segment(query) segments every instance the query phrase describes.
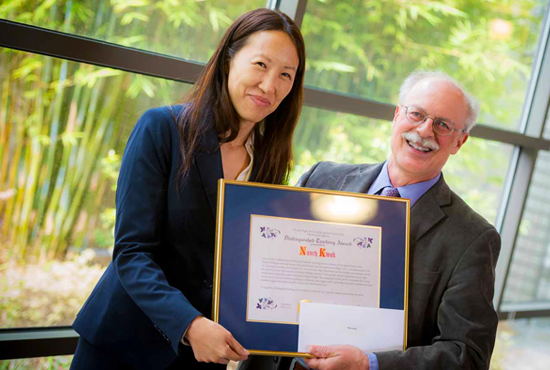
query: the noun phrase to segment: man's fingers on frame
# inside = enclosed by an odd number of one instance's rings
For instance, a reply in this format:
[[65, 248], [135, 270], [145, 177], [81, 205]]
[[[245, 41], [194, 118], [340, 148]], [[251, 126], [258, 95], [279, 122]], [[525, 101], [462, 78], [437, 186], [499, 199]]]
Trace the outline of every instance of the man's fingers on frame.
[[310, 353], [315, 356], [321, 358], [325, 358], [333, 356], [332, 350], [330, 347], [318, 346], [312, 346], [311, 350], [310, 348]]
[[317, 369], [320, 364], [321, 361], [318, 359], [305, 359], [305, 361], [308, 367], [313, 369]]

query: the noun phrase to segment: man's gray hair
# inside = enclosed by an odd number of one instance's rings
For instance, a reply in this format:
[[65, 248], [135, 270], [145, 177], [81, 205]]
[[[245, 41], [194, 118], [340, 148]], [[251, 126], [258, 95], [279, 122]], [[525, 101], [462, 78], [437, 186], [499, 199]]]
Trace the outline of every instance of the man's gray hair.
[[414, 71], [405, 80], [401, 86], [399, 92], [399, 102], [402, 104], [406, 96], [413, 86], [419, 82], [426, 79], [432, 79], [432, 78], [445, 80], [450, 82], [461, 91], [466, 101], [468, 109], [468, 113], [466, 119], [465, 128], [468, 133], [475, 125], [480, 110], [480, 106], [476, 98], [468, 94], [465, 88], [461, 84], [445, 73], [440, 71]]

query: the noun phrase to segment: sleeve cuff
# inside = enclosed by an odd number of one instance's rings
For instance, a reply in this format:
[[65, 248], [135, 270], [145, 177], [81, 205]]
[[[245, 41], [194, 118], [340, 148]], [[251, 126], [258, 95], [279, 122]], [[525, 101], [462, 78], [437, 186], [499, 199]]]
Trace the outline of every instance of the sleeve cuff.
[[369, 370], [379, 370], [379, 366], [378, 362], [377, 357], [374, 353], [367, 353], [366, 355], [368, 356], [369, 362]]
[[201, 315], [199, 315], [194, 318], [184, 332], [180, 340], [181, 343], [186, 346], [190, 346], [190, 344], [186, 338], [185, 337], [189, 329], [189, 328], [193, 322], [197, 317], [204, 317]]
[[187, 332], [188, 329], [188, 327], [181, 338], [180, 342], [184, 345], [186, 346], [190, 346], [189, 342], [185, 339], [185, 336]]
[[[373, 353], [366, 353], [367, 356], [369, 360], [369, 370], [379, 370], [379, 366], [377, 356]], [[311, 369], [305, 364], [305, 361], [301, 358], [295, 358], [300, 365], [307, 369]]]

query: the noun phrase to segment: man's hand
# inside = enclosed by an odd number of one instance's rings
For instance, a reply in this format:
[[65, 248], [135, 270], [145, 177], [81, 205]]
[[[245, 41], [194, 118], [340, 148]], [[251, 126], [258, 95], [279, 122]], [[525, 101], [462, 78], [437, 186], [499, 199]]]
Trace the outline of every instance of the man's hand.
[[241, 346], [227, 330], [220, 325], [202, 316], [198, 316], [191, 323], [186, 333], [185, 337], [193, 349], [194, 355], [197, 361], [202, 362], [211, 362], [223, 364], [227, 364], [229, 360], [238, 361], [243, 361], [248, 358], [249, 352]]
[[348, 345], [336, 345], [334, 346], [312, 346], [309, 353], [316, 357], [312, 359], [305, 359], [306, 364], [312, 369], [325, 370], [338, 370], [342, 369], [355, 370], [369, 370], [369, 363], [368, 356], [356, 347]]

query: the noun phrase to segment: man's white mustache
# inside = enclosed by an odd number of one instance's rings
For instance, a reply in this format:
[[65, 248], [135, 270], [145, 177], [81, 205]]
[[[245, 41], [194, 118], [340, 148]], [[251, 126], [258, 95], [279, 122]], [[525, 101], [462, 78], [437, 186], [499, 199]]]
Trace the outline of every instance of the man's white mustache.
[[401, 134], [402, 138], [409, 141], [426, 148], [428, 148], [434, 151], [436, 151], [440, 149], [440, 148], [436, 141], [432, 139], [424, 138], [421, 137], [417, 132], [413, 131], [409, 131]]

